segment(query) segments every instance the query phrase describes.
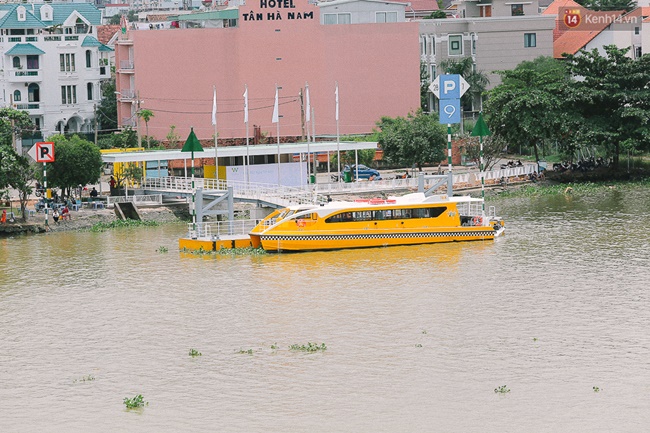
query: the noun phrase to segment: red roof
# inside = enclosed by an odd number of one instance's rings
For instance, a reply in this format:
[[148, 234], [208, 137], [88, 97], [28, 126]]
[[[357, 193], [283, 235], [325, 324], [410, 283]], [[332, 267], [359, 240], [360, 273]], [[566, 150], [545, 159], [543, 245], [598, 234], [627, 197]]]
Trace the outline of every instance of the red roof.
[[407, 12], [411, 7], [415, 11], [422, 11], [422, 12], [439, 10], [438, 6], [437, 1], [433, 0], [410, 0], [411, 5], [409, 9], [407, 6]]
[[543, 12], [542, 14], [549, 15], [558, 15], [560, 9], [567, 7], [581, 7], [581, 5], [577, 3], [573, 0], [554, 0]]
[[121, 25], [98, 25], [97, 28], [97, 39], [103, 44], [107, 44], [111, 39], [117, 32], [121, 31]]
[[601, 30], [587, 31], [581, 31], [573, 30], [564, 32], [553, 44], [555, 58], [561, 59], [563, 53], [574, 54], [587, 45], [595, 37], [602, 32], [602, 28]]

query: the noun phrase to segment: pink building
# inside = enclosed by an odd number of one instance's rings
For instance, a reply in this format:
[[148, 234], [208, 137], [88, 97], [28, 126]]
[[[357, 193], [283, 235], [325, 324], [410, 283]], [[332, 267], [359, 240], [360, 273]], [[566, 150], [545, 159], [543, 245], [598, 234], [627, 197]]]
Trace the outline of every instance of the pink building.
[[[224, 19], [224, 28], [173, 29], [129, 31], [116, 45], [118, 113], [122, 125], [135, 124], [134, 113], [138, 106], [155, 112], [148, 126], [150, 136], [164, 140], [172, 124], [183, 141], [192, 125], [199, 139], [210, 139], [215, 132], [212, 123], [213, 85], [217, 93], [217, 129], [219, 138], [240, 138], [246, 136], [243, 90], [248, 87], [250, 137], [256, 124], [266, 136], [276, 136], [276, 124], [272, 123], [276, 83], [279, 88], [280, 136], [299, 136], [303, 134], [303, 108], [306, 101], [301, 102], [300, 93], [308, 82], [313, 111], [316, 135], [336, 135], [335, 82], [339, 87], [339, 134], [369, 133], [382, 116], [405, 116], [419, 107], [420, 64], [418, 22], [410, 22], [322, 25], [318, 7], [307, 0], [252, 0], [239, 8], [237, 21]], [[144, 122], [140, 122], [140, 133], [146, 134]]]

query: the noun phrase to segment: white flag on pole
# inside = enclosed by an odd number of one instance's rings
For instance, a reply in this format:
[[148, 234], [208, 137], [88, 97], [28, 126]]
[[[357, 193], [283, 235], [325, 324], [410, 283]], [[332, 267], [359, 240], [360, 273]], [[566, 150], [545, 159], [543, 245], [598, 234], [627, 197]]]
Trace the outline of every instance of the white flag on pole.
[[306, 85], [306, 107], [305, 118], [306, 122], [309, 122], [311, 117], [310, 111], [311, 112], [310, 104], [310, 100], [309, 87], [307, 82]]
[[278, 94], [278, 87], [276, 86], [275, 98], [273, 114], [272, 123], [279, 123], [279, 119]]
[[248, 123], [248, 91], [247, 86], [246, 84], [244, 95], [243, 93], [244, 101], [244, 122], [247, 123]]
[[335, 93], [336, 99], [336, 105], [335, 120], [339, 121], [339, 92], [338, 83], [336, 83], [336, 89]]
[[216, 86], [213, 86], [213, 92], [214, 90], [213, 97], [212, 117], [212, 125], [215, 126], [216, 126], [217, 122], [216, 117], [217, 110], [216, 91]]

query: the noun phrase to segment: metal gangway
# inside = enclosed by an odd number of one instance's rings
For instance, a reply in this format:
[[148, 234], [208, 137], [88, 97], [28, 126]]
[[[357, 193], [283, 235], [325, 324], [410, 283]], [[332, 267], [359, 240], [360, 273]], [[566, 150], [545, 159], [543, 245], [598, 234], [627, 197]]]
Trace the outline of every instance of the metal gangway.
[[[391, 193], [397, 191], [425, 191], [437, 186], [443, 186], [448, 190], [451, 186], [455, 191], [481, 187], [481, 173], [477, 171], [453, 174], [452, 186], [446, 181], [442, 184], [440, 180], [448, 175], [424, 175], [423, 173], [416, 177], [352, 182], [335, 182], [308, 184], [301, 187], [291, 187], [274, 184], [254, 183], [207, 178], [194, 178], [194, 189], [202, 189], [203, 197], [214, 197], [226, 194], [230, 187], [233, 192], [233, 198], [238, 201], [254, 202], [273, 207], [282, 207], [305, 204], [327, 202], [330, 195], [353, 195], [375, 193]], [[192, 192], [192, 177], [173, 177], [148, 178], [142, 181], [142, 189], [151, 193], [159, 193], [189, 197]], [[525, 178], [536, 170], [536, 164], [487, 171], [484, 174], [486, 185], [493, 185], [519, 178]]]

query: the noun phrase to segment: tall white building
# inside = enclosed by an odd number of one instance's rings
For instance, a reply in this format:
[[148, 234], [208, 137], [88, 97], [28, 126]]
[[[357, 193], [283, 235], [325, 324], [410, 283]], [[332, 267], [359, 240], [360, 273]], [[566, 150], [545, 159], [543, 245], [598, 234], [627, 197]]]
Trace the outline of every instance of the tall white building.
[[26, 111], [35, 124], [43, 133], [43, 137], [56, 132], [94, 132], [95, 105], [101, 101], [100, 82], [111, 77], [109, 58], [111, 49], [98, 41], [96, 26], [101, 25], [101, 13], [94, 5], [87, 3], [24, 3], [0, 5], [0, 96], [2, 105]]

